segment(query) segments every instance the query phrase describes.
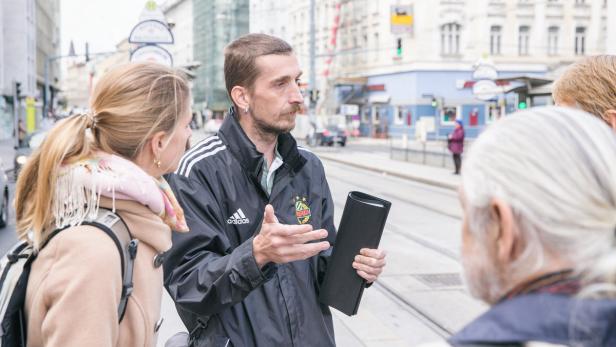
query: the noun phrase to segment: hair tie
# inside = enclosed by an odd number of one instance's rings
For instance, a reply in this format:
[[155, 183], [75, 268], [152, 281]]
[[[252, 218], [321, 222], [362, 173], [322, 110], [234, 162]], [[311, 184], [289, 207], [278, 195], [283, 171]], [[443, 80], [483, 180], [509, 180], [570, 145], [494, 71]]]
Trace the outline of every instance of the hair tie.
[[89, 112], [83, 115], [86, 117], [87, 117], [88, 123], [87, 128], [93, 129], [96, 127], [97, 121], [95, 115], [92, 113]]

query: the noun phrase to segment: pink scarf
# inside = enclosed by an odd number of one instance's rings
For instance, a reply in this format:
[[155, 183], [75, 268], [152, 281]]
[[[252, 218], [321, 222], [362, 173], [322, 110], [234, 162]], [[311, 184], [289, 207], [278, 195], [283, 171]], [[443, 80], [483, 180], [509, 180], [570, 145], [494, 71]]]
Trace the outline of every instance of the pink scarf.
[[134, 163], [118, 156], [102, 152], [98, 152], [91, 158], [84, 159], [74, 163], [62, 166], [57, 182], [52, 209], [55, 219], [57, 228], [69, 225], [73, 226], [78, 225], [85, 220], [94, 218], [98, 212], [100, 196], [104, 196], [112, 199], [115, 212], [115, 199], [136, 201], [147, 207], [158, 216], [173, 230], [180, 232], [188, 231], [183, 212], [167, 182], [162, 177], [157, 179], [149, 175]]

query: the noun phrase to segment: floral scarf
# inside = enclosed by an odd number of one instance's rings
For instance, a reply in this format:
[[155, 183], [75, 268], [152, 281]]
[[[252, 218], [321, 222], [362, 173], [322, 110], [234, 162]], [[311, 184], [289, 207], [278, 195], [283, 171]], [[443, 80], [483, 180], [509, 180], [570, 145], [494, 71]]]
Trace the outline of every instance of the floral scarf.
[[136, 201], [147, 207], [156, 214], [173, 230], [180, 232], [188, 231], [183, 212], [167, 182], [161, 177], [157, 179], [149, 175], [134, 163], [118, 156], [98, 151], [93, 157], [80, 160], [74, 163], [63, 165], [58, 176], [52, 207], [56, 227], [73, 226], [81, 224], [85, 220], [92, 220], [97, 216], [101, 195], [112, 199], [112, 209], [115, 213], [115, 199]]

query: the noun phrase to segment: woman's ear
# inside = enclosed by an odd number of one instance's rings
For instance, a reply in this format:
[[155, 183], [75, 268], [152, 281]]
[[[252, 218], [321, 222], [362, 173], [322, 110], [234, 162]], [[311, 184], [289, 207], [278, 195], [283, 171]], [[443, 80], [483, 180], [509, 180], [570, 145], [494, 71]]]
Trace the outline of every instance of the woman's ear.
[[159, 131], [154, 134], [151, 138], [149, 144], [149, 146], [151, 150], [155, 160], [159, 160], [163, 150], [164, 150], [165, 145], [166, 133], [163, 131]]
[[499, 262], [503, 265], [513, 262], [517, 257], [517, 250], [521, 241], [519, 238], [519, 234], [513, 217], [513, 213], [510, 206], [507, 203], [500, 199], [494, 198], [491, 203], [491, 209], [492, 217], [496, 222], [498, 230], [495, 238], [496, 250], [496, 256]]

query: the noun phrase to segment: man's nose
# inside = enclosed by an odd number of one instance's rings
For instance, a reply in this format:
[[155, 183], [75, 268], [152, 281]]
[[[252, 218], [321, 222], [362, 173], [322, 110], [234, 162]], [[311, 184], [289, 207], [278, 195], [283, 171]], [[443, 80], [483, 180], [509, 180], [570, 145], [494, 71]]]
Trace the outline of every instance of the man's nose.
[[292, 104], [304, 103], [303, 102], [303, 96], [300, 90], [298, 85], [294, 85], [292, 88], [289, 102]]

